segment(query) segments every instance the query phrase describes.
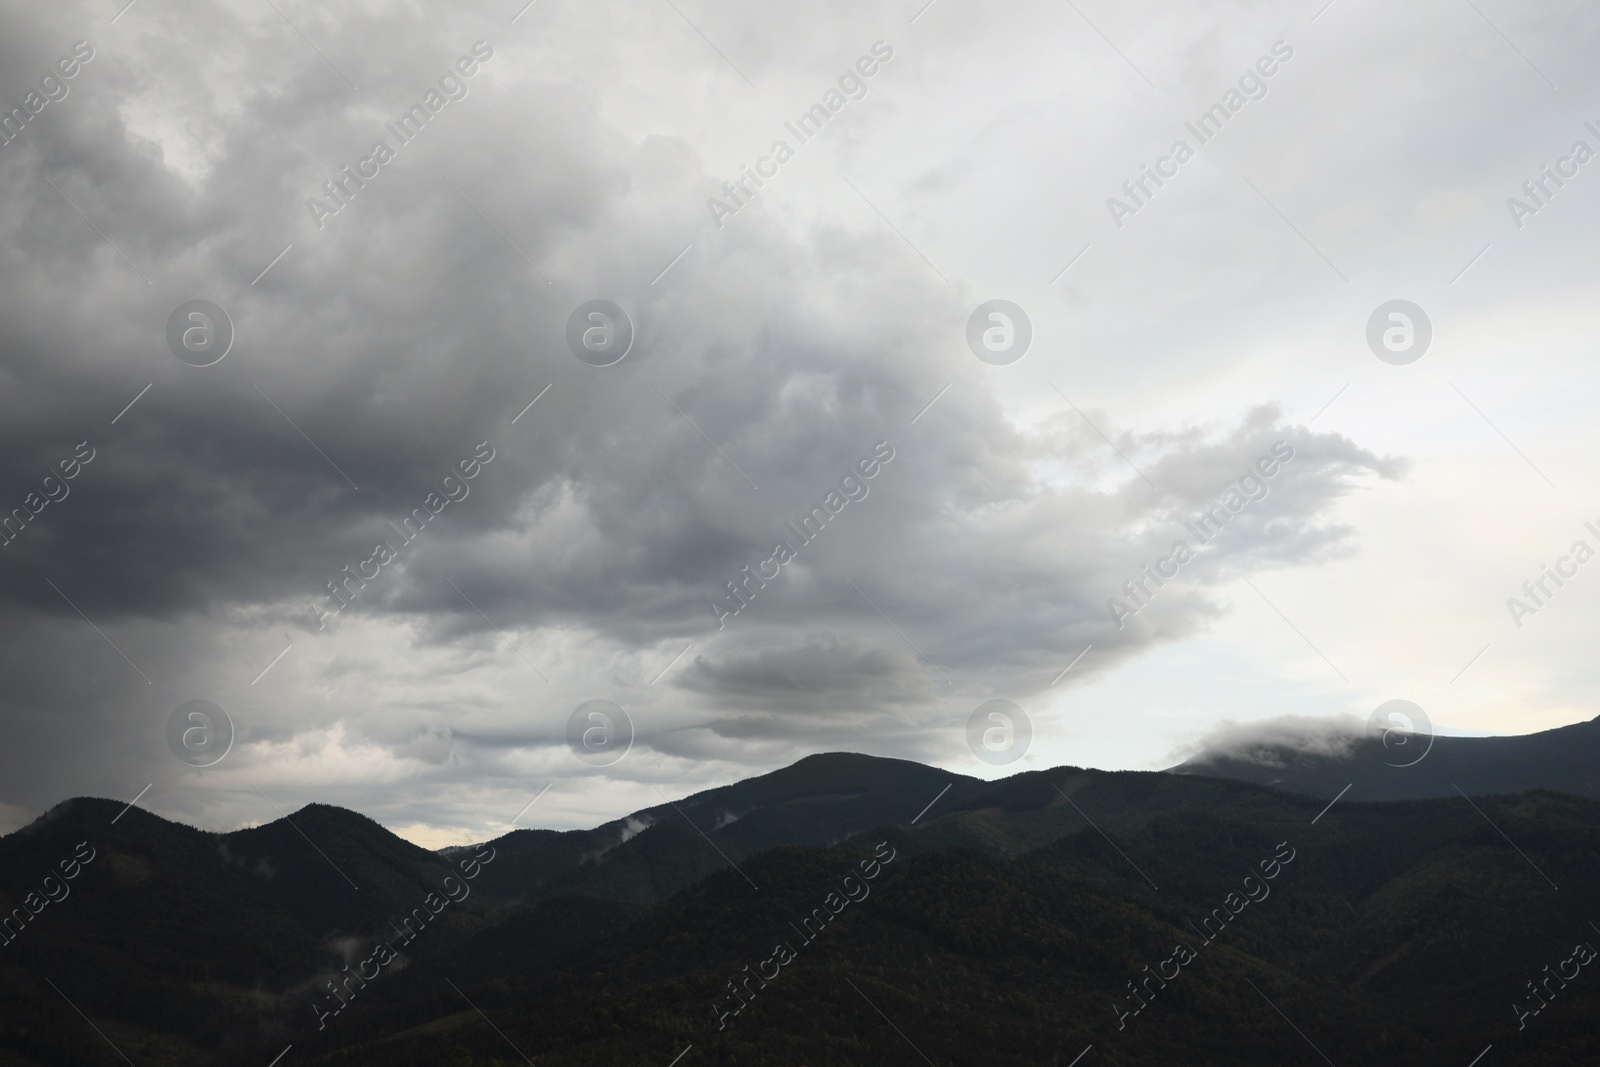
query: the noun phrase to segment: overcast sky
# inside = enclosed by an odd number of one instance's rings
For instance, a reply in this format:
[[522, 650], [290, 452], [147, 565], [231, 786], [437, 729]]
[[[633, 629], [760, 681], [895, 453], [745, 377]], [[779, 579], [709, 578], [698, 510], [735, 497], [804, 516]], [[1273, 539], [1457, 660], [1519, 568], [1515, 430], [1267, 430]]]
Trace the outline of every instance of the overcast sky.
[[[985, 777], [1062, 764], [1145, 769], [1171, 766], [1220, 725], [1295, 715], [1362, 719], [1391, 698], [1415, 701], [1443, 732], [1522, 733], [1592, 718], [1600, 562], [1530, 600], [1521, 590], [1600, 524], [1594, 465], [1600, 149], [1595, 13], [1580, 2], [1266, 3], [931, 3], [497, 0], [404, 4], [68, 2], [0, 4], [0, 108], [14, 113], [0, 149], [0, 513], [22, 510], [0, 555], [0, 829], [78, 794], [125, 799], [214, 830], [267, 821], [314, 799], [355, 808], [429, 847], [484, 838], [516, 825], [580, 827], [833, 749], [906, 757]], [[625, 708], [637, 736], [619, 763], [593, 767], [567, 745], [569, 717], [590, 699]], [[168, 745], [173, 710], [194, 699], [221, 706], [236, 732], [223, 761], [195, 770]], [[968, 718], [992, 698], [1023, 708], [1033, 740], [1015, 763], [983, 763], [968, 746]], [[634, 337], [620, 362], [581, 361], [568, 344], [568, 318], [594, 299], [622, 307]], [[1021, 308], [1032, 336], [1020, 360], [990, 363], [969, 346], [969, 317], [993, 299]], [[168, 322], [200, 299], [225, 311], [234, 337], [221, 361], [175, 355]], [[1380, 360], [1368, 320], [1393, 299], [1422, 308], [1432, 342]], [[1230, 520], [1192, 560], [1171, 556], [1189, 521], [1220, 501]], [[712, 608], [745, 567], [779, 571], [736, 616]], [[327, 587], [346, 567], [379, 571], [337, 614]], [[1123, 590], [1148, 565], [1178, 572], [1141, 604]], [[809, 544], [787, 530], [816, 504], [830, 520]], [[419, 507], [429, 521], [409, 544], [395, 529]], [[416, 104], [427, 120], [413, 137], [392, 127]], [[815, 104], [827, 123], [796, 131]]]

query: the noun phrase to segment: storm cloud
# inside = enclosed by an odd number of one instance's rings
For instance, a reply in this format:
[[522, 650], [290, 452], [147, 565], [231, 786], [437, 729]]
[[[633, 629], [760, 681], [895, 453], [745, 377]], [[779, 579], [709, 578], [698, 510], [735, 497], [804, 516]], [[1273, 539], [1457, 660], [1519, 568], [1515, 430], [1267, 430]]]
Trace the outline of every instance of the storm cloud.
[[[1149, 403], [1107, 405], [1102, 358], [1059, 327], [1108, 295], [1044, 283], [1087, 239], [1061, 224], [1028, 291], [1039, 311], [1034, 351], [1014, 368], [988, 367], [966, 350], [966, 317], [1007, 274], [954, 238], [928, 256], [930, 192], [962, 180], [956, 145], [928, 139], [920, 87], [958, 56], [972, 13], [827, 8], [783, 35], [730, 8], [596, 11], [558, 4], [346, 9], [225, 5], [177, 11], [147, 1], [116, 17], [95, 5], [6, 5], [0, 100], [8, 109], [78, 39], [96, 49], [70, 88], [2, 148], [0, 505], [31, 513], [0, 559], [6, 810], [39, 811], [73, 793], [132, 797], [173, 816], [229, 828], [314, 799], [360, 808], [425, 842], [481, 837], [551, 780], [548, 823], [593, 823], [630, 811], [646, 785], [724, 780], [834, 748], [960, 763], [966, 715], [994, 695], [1039, 707], [1217, 625], [1240, 578], [1354, 558], [1362, 546], [1344, 506], [1352, 495], [1408, 476], [1405, 457], [1313, 421], [1271, 381], [1216, 393], [1171, 368], [1176, 339], [1130, 368]], [[704, 203], [846, 64], [886, 38], [897, 58], [752, 207], [712, 227]], [[1125, 628], [1106, 602], [1277, 441], [1296, 459]], [[596, 696], [625, 706], [638, 734], [628, 758], [598, 774], [566, 751], [567, 715]], [[173, 708], [196, 697], [223, 705], [238, 731], [226, 761], [198, 772], [173, 758], [163, 733]], [[625, 360], [592, 367], [567, 350], [568, 316], [596, 297], [625, 307], [636, 332]], [[195, 298], [221, 306], [236, 332], [225, 359], [196, 368], [167, 349], [168, 316]], [[787, 530], [880, 441], [896, 455], [808, 544]], [[1222, 290], [1267, 267], [1228, 247], [1230, 223], [1212, 219], [1175, 235], [1172, 256], [1219, 263]], [[1212, 26], [1152, 38], [1198, 101], [1235, 59], [1207, 53]], [[738, 615], [720, 621], [712, 604], [781, 541], [795, 554]], [[64, 496], [32, 515], [28, 495], [84, 441], [96, 451]], [[915, 175], [871, 171], [875, 128], [921, 148]], [[1236, 125], [1272, 118], [1320, 61], [1314, 52]], [[1110, 72], [1094, 40], [1051, 20], [1059, 47]], [[1089, 175], [1075, 175], [1085, 228], [1102, 212]], [[430, 114], [406, 142], [389, 125], [416, 103]], [[434, 110], [426, 101], [449, 72], [467, 90]], [[1253, 42], [1271, 20], [1227, 14]], [[1106, 146], [1108, 175], [1134, 158]], [[1174, 289], [1152, 317], [1194, 297]], [[1164, 265], [1126, 291], [1163, 285]], [[1009, 109], [979, 136], [1003, 137]]]

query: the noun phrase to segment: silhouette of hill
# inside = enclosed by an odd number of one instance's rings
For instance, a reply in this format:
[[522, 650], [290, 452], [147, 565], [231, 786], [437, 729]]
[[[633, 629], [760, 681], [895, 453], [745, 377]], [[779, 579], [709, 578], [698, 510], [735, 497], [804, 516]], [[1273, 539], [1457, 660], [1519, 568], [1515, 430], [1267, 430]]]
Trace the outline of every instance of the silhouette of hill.
[[1494, 1063], [1571, 1065], [1600, 1060], [1600, 1042], [1587, 1021], [1600, 1005], [1600, 981], [1570, 976], [1575, 942], [1600, 943], [1586, 908], [1600, 885], [1600, 802], [1550, 791], [1363, 804], [1351, 793], [1324, 812], [1327, 801], [1215, 777], [1057, 768], [986, 782], [899, 760], [833, 753], [582, 832], [519, 830], [478, 847], [427, 852], [355, 812], [314, 804], [264, 827], [213, 835], [105, 800], [70, 800], [0, 842], [0, 907], [25, 913], [0, 951], [0, 1064], [267, 1064], [285, 1050], [288, 1064], [671, 1064], [756, 1064], [1061, 1064], [1098, 1062], [1233, 1065], [1276, 1063], [1466, 1064], [1492, 1043]]
[[500, 856], [485, 881], [506, 894], [525, 893], [530, 897], [576, 894], [641, 903], [657, 903], [735, 860], [783, 845], [826, 845], [890, 822], [908, 819], [950, 784], [953, 794], [964, 796], [986, 783], [909, 761], [845, 753], [811, 755], [786, 768], [650, 808], [590, 830], [555, 832], [518, 830], [490, 842]]

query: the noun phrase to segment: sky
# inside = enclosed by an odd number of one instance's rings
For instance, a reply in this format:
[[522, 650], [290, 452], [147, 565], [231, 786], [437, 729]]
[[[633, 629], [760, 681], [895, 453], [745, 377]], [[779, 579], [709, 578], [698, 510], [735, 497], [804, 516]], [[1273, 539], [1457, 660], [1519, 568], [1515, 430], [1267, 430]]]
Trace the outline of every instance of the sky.
[[0, 830], [14, 829], [71, 795], [107, 796], [215, 831], [262, 823], [314, 801], [353, 807], [427, 848], [481, 840], [516, 826], [583, 827], [831, 750], [907, 758], [986, 778], [1064, 764], [1148, 771], [1289, 716], [1358, 724], [1391, 699], [1412, 701], [1439, 733], [1520, 734], [1593, 718], [1597, 661], [1586, 648], [1600, 593], [1594, 406], [1600, 127], [1599, 19], [1581, 3], [1427, 2], [1045, 3], [642, 2], [20, 3], [0, 2], [0, 312], [0, 627]]

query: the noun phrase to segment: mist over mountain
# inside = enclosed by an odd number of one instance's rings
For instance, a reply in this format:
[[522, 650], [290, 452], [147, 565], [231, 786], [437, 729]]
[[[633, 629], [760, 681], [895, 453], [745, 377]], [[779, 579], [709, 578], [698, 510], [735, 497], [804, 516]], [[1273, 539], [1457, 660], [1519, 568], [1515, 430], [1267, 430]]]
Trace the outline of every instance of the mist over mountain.
[[1292, 717], [1224, 729], [1213, 735], [1200, 752], [1169, 770], [1173, 773], [1234, 778], [1308, 795], [1331, 798], [1349, 787], [1349, 800], [1391, 800], [1553, 789], [1590, 797], [1600, 797], [1600, 718], [1521, 736], [1480, 737], [1374, 734], [1356, 720], [1320, 720]]

